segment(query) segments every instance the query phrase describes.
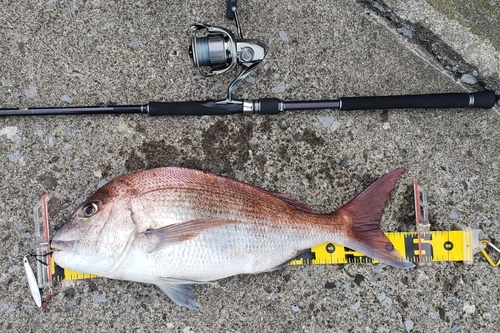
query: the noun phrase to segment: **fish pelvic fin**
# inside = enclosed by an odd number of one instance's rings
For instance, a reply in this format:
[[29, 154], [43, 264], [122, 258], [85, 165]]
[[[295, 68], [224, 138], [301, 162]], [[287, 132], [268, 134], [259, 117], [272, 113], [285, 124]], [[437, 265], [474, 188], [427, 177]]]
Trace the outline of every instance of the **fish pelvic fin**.
[[405, 170], [400, 168], [388, 173], [377, 180], [362, 192], [338, 210], [331, 214], [336, 220], [340, 220], [344, 222], [344, 231], [346, 238], [344, 245], [367, 256], [394, 267], [404, 269], [414, 267], [414, 264], [406, 260], [394, 247], [390, 241], [380, 228], [379, 223], [382, 216], [385, 205], [396, 183]]
[[176, 283], [168, 282], [158, 286], [170, 299], [180, 306], [183, 306], [187, 308], [195, 310], [199, 310], [199, 306], [196, 302], [196, 297], [192, 291], [191, 286], [187, 284], [181, 283]]

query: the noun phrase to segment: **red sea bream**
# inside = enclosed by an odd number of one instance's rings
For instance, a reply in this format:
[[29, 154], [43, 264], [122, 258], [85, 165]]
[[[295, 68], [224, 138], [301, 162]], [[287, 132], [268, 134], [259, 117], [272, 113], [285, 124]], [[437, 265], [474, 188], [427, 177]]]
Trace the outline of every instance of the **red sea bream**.
[[172, 167], [147, 170], [115, 178], [98, 190], [74, 211], [67, 221], [54, 235], [51, 244], [54, 249], [53, 258], [58, 265], [77, 271], [96, 274], [104, 277], [155, 284], [177, 304], [197, 310], [196, 298], [189, 285], [195, 283], [204, 283], [238, 274], [267, 272], [284, 267], [287, 263], [314, 245], [329, 242], [337, 243], [358, 251], [381, 262], [397, 268], [411, 268], [413, 264], [405, 260], [392, 246], [379, 227], [379, 221], [390, 193], [404, 170], [398, 169], [386, 174], [341, 208], [329, 214], [319, 214], [309, 207], [287, 196], [201, 171]]

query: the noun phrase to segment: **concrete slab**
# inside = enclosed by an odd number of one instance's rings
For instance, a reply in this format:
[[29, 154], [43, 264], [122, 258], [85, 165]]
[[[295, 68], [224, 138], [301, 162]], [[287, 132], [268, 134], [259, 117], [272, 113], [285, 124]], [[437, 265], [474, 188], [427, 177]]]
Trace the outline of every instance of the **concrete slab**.
[[[156, 286], [104, 279], [61, 283], [46, 311], [35, 308], [22, 267], [22, 255], [33, 250], [32, 207], [43, 193], [50, 195], [51, 226], [60, 226], [79, 201], [95, 191], [98, 185], [119, 175], [151, 167], [172, 165], [199, 168], [290, 195], [324, 213], [338, 208], [383, 173], [402, 166], [408, 169], [392, 195], [381, 223], [385, 231], [415, 230], [411, 186], [415, 177], [429, 191], [432, 229], [451, 230], [465, 227], [480, 228], [498, 244], [500, 193], [495, 183], [499, 174], [499, 107], [489, 110], [388, 110], [344, 112], [327, 110], [287, 113], [272, 117], [249, 116], [156, 118], [140, 115], [9, 117], [0, 120], [0, 234], [5, 250], [0, 265], [0, 327], [4, 331], [120, 332], [127, 330], [155, 332], [284, 332], [423, 332], [496, 331], [500, 310], [496, 295], [499, 268], [491, 268], [479, 254], [473, 264], [437, 263], [402, 271], [379, 265], [358, 265], [292, 267], [266, 274], [232, 277], [208, 286], [194, 286], [203, 310], [196, 312], [175, 306]], [[13, 0], [3, 2], [0, 14], [2, 41], [0, 45], [0, 106], [5, 107], [117, 104], [142, 104], [154, 100], [178, 101], [222, 98], [232, 75], [207, 78], [188, 59], [189, 25], [198, 21], [229, 27], [222, 1], [51, 1], [29, 2]], [[311, 2], [277, 1], [240, 2], [244, 35], [262, 40], [271, 48], [266, 61], [237, 91], [237, 96], [247, 95], [251, 98], [277, 97], [289, 100], [331, 98], [343, 96], [470, 91], [480, 86], [465, 84], [423, 48], [406, 37], [371, 3], [323, 0]]]
[[[499, 22], [500, 12], [500, 3], [496, 1], [466, 1], [456, 2], [452, 1], [416, 0], [407, 1], [387, 0], [386, 4], [391, 12], [417, 30], [423, 27], [437, 36], [449, 49], [436, 50], [437, 57], [449, 62], [448, 68], [464, 78], [464, 82], [470, 82], [474, 80], [479, 80], [497, 91], [500, 84], [500, 26]], [[419, 42], [430, 44], [428, 39]]]

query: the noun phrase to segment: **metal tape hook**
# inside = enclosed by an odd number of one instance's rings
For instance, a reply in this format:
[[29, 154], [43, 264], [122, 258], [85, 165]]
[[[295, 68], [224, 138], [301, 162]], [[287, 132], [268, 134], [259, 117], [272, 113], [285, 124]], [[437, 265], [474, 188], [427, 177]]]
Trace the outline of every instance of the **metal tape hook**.
[[492, 244], [490, 240], [484, 239], [480, 241], [481, 243], [485, 244], [493, 249], [498, 253], [498, 257], [496, 262], [493, 261], [493, 260], [486, 250], [486, 247], [482, 248], [481, 251], [486, 259], [489, 263], [491, 265], [495, 267], [499, 266], [500, 264], [500, 249], [493, 244]]

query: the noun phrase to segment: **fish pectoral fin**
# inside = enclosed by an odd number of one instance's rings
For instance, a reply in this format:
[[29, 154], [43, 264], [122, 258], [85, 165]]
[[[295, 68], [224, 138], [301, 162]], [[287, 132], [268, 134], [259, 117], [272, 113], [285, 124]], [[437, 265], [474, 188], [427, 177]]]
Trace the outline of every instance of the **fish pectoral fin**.
[[169, 298], [177, 304], [194, 310], [200, 310], [196, 302], [196, 297], [193, 293], [191, 288], [189, 284], [183, 283], [176, 283], [168, 282], [158, 286]]
[[197, 236], [203, 232], [209, 229], [229, 224], [239, 223], [237, 221], [218, 219], [199, 219], [173, 224], [156, 229], [149, 229], [141, 234], [141, 238], [145, 238], [148, 245], [147, 248], [147, 252], [150, 253], [170, 244], [189, 240]]

